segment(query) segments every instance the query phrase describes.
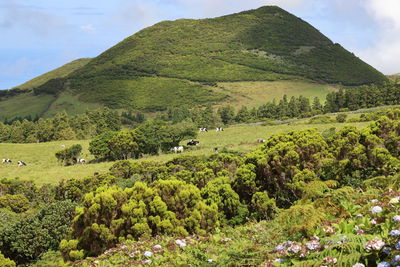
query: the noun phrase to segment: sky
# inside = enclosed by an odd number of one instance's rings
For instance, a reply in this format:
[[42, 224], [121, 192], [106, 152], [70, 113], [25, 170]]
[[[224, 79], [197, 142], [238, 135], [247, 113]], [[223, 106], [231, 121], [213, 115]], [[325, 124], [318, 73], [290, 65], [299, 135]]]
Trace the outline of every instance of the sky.
[[70, 0], [66, 1], [56, 0], [0, 0], [0, 89], [11, 88], [71, 61], [83, 57], [94, 57], [136, 32], [163, 20], [173, 20], [183, 18], [210, 18], [256, 8], [266, 5], [277, 5], [310, 23], [334, 42], [339, 43], [365, 61], [385, 74], [400, 73], [400, 0], [112, 0]]

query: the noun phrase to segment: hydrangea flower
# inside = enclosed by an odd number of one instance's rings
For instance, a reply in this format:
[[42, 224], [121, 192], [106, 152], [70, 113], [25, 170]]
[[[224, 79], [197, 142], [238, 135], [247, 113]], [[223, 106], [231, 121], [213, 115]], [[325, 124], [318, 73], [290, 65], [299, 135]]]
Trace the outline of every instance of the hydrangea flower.
[[371, 203], [375, 204], [379, 202], [378, 201], [377, 199], [373, 199], [372, 201], [371, 199]]
[[357, 263], [352, 266], [354, 267], [365, 267], [365, 265], [361, 263]]
[[323, 260], [325, 264], [336, 264], [337, 262], [337, 258], [330, 256], [328, 256], [323, 259]]
[[396, 222], [400, 222], [400, 215], [395, 215], [392, 219]]
[[214, 261], [212, 259], [208, 259], [207, 262], [212, 263]]
[[314, 250], [318, 250], [322, 247], [321, 246], [318, 240], [313, 240], [306, 243], [307, 250], [308, 249], [313, 251]]
[[182, 240], [178, 239], [174, 242], [181, 247], [181, 248], [186, 247], [186, 242]]
[[145, 257], [152, 257], [153, 255], [154, 254], [150, 251], [145, 251], [144, 254]]
[[400, 250], [400, 241], [395, 244], [395, 248], [396, 250]]
[[333, 227], [329, 226], [327, 226], [323, 228], [323, 231], [327, 234], [335, 234], [335, 229], [334, 231]]
[[378, 223], [377, 222], [375, 219], [373, 219], [369, 222], [374, 225]]
[[146, 264], [152, 264], [152, 260], [148, 259], [143, 262]]
[[398, 204], [400, 202], [399, 197], [395, 197], [395, 198], [390, 199], [389, 203], [392, 204]]
[[390, 267], [391, 265], [387, 262], [382, 262], [378, 264], [377, 267]]
[[160, 245], [155, 245], [154, 244], [153, 249], [157, 250], [161, 250], [162, 248], [162, 246]]
[[390, 232], [390, 236], [400, 236], [400, 230], [391, 230]]
[[375, 238], [366, 243], [365, 247], [368, 252], [373, 251], [378, 251], [382, 249], [385, 245], [385, 241], [384, 243], [381, 239]]
[[377, 214], [382, 212], [384, 210], [379, 206], [374, 206], [371, 208], [371, 211], [373, 214]]
[[295, 254], [299, 253], [302, 249], [302, 248], [301, 244], [297, 242], [293, 242], [288, 248], [288, 250], [287, 248], [288, 252], [291, 252]]
[[391, 265], [395, 266], [399, 266], [400, 259], [400, 255], [396, 255], [394, 259], [391, 263]]

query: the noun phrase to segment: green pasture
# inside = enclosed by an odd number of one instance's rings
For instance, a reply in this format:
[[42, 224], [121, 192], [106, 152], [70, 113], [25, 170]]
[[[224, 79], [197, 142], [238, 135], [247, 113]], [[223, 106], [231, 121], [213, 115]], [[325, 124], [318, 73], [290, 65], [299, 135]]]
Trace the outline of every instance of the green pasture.
[[[82, 157], [88, 161], [93, 159], [88, 150], [89, 140], [73, 140], [71, 141], [61, 141], [44, 143], [22, 144], [16, 144], [0, 143], [0, 158], [9, 158], [13, 160], [13, 164], [0, 164], [0, 178], [13, 178], [18, 177], [22, 179], [32, 179], [39, 185], [47, 183], [55, 184], [63, 179], [75, 178], [79, 178], [91, 175], [95, 172], [106, 172], [114, 162], [109, 162], [78, 165], [66, 167], [59, 164], [55, 156], [56, 152], [61, 149], [61, 145], [70, 146], [73, 144], [81, 144], [83, 148]], [[231, 151], [248, 152], [258, 146], [257, 139], [261, 138], [265, 139], [272, 135], [294, 130], [298, 130], [310, 128], [315, 128], [320, 131], [334, 127], [340, 129], [351, 124], [358, 128], [362, 128], [368, 125], [368, 123], [342, 123], [320, 124], [307, 124], [307, 120], [301, 120], [288, 124], [271, 126], [253, 125], [240, 125], [227, 128], [222, 132], [217, 132], [211, 129], [206, 133], [199, 133], [197, 139], [201, 142], [200, 146], [185, 151], [184, 154], [197, 155], [208, 155], [213, 153], [213, 148], [218, 147], [221, 151], [224, 147]], [[159, 156], [147, 156], [139, 160], [166, 161], [175, 157], [175, 154], [163, 154]], [[27, 163], [27, 167], [18, 167], [16, 161], [21, 160]], [[186, 141], [181, 143], [185, 145]]]

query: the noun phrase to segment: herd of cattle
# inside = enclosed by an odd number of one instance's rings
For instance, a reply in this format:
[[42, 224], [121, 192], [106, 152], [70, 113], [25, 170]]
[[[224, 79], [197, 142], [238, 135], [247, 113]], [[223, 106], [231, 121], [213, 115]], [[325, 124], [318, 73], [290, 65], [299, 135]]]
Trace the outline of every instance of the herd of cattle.
[[[12, 160], [8, 158], [4, 158], [3, 160], [2, 158], [2, 162], [6, 164], [11, 164], [12, 162]], [[18, 166], [26, 166], [26, 163], [22, 161], [19, 161], [17, 162]]]
[[[175, 153], [183, 153], [184, 151], [184, 146], [177, 146], [170, 149]], [[200, 142], [192, 139], [191, 141], [187, 142], [186, 146], [196, 146], [200, 145]], [[86, 162], [86, 160], [81, 158], [77, 158], [76, 160], [75, 158], [76, 163], [85, 164]], [[8, 158], [5, 158], [1, 161], [6, 164], [11, 164], [12, 162], [12, 160]], [[18, 166], [26, 166], [26, 163], [22, 161], [18, 161]], [[217, 127], [214, 129], [218, 132], [224, 131], [225, 130], [221, 127]], [[208, 132], [208, 129], [206, 128], [199, 128], [199, 131], [202, 132]], [[258, 138], [257, 141], [259, 143], [263, 143], [266, 141], [263, 139]], [[214, 153], [218, 153], [219, 150], [216, 146], [213, 150]], [[65, 148], [65, 144], [60, 147]]]

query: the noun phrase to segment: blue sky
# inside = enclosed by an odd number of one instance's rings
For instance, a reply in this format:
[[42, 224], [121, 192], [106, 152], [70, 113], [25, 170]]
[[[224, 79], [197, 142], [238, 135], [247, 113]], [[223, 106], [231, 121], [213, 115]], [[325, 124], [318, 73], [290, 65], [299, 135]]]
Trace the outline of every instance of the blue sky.
[[163, 20], [172, 20], [180, 18], [201, 18], [218, 16], [255, 8], [265, 5], [278, 5], [310, 23], [335, 42], [339, 43], [385, 74], [400, 73], [400, 0], [203, 0], [71, 0], [67, 1], [53, 0], [0, 0], [0, 89], [11, 88], [28, 80], [78, 58], [95, 56], [141, 29]]

